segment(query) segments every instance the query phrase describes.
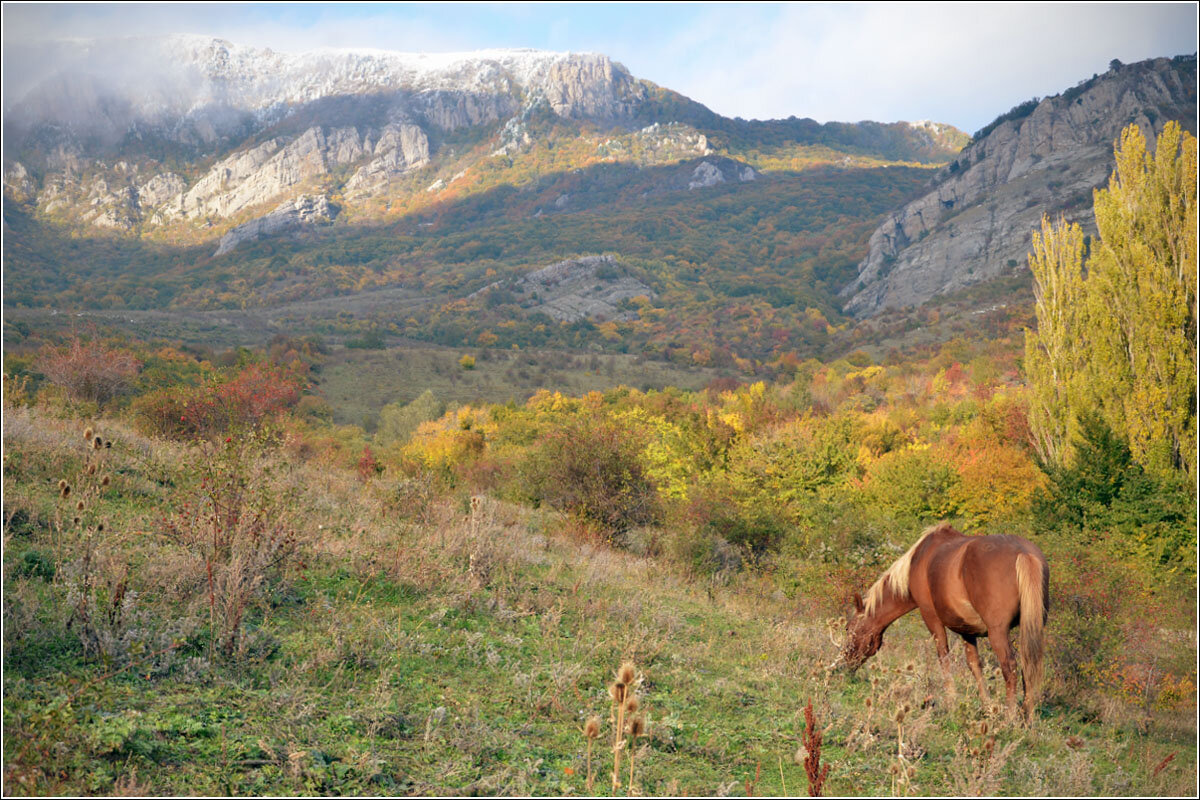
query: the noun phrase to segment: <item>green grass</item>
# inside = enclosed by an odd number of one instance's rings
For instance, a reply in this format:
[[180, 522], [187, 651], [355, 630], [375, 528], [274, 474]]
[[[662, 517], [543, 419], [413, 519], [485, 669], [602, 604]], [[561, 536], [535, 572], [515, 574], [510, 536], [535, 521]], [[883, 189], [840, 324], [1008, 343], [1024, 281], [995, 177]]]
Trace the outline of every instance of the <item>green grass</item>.
[[[715, 378], [736, 375], [734, 370], [688, 367], [621, 354], [589, 354], [555, 350], [529, 350], [511, 351], [412, 345], [381, 350], [335, 349], [319, 375], [320, 393], [334, 409], [334, 422], [373, 425], [382, 407], [393, 402], [407, 403], [429, 388], [441, 402], [453, 404], [523, 402], [544, 386], [574, 397], [623, 385], [645, 390], [671, 386], [698, 390]], [[458, 361], [464, 355], [475, 356], [474, 369], [464, 369]]]
[[[42, 524], [7, 525], [17, 508], [44, 522], [54, 515], [54, 481], [77, 461], [79, 421], [8, 409], [5, 436], [5, 625], [4, 750], [6, 794], [585, 794], [583, 721], [594, 713], [606, 720], [596, 752], [596, 794], [611, 792], [607, 685], [620, 661], [634, 660], [651, 735], [639, 743], [635, 779], [642, 794], [805, 794], [807, 782], [796, 757], [804, 729], [803, 706], [811, 699], [823, 730], [829, 794], [890, 794], [898, 741], [891, 715], [902, 702], [912, 706], [904, 731], [906, 762], [916, 769], [908, 794], [1189, 794], [1197, 771], [1193, 712], [1144, 714], [1118, 702], [1107, 710], [1051, 692], [1032, 730], [1012, 725], [980, 704], [956, 650], [956, 698], [946, 697], [928, 635], [915, 617], [896, 623], [881, 653], [854, 677], [823, 672], [835, 652], [823, 618], [836, 603], [819, 583], [786, 597], [769, 576], [747, 572], [725, 581], [693, 576], [668, 557], [646, 558], [581, 539], [574, 526], [556, 514], [449, 495], [419, 508], [395, 506], [395, 486], [386, 476], [363, 485], [353, 474], [298, 463], [277, 474], [305, 491], [292, 517], [307, 541], [301, 563], [251, 611], [245, 657], [233, 662], [210, 659], [203, 626], [189, 628], [172, 667], [157, 670], [138, 654], [126, 665], [86, 660], [67, 622], [65, 584], [19, 571], [25, 551], [51, 552], [63, 576], [78, 546]], [[153, 611], [159, 623], [205, 616], [178, 581], [177, 554], [156, 532], [158, 511], [178, 504], [191, 454], [106, 421], [103, 433], [113, 436], [114, 491], [101, 502], [111, 553], [133, 560], [139, 607]], [[963, 752], [986, 742], [977, 727], [986, 720], [1003, 760]], [[984, 652], [993, 692], [1000, 686], [990, 652]], [[159, 481], [164, 470], [176, 476], [176, 488]]]

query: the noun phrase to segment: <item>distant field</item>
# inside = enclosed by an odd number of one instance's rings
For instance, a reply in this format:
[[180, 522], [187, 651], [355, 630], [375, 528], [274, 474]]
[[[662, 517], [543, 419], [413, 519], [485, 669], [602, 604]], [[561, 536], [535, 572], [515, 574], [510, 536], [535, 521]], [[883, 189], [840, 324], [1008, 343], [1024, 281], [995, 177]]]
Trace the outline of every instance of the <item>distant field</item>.
[[[429, 388], [441, 402], [453, 403], [524, 401], [541, 387], [576, 396], [621, 385], [647, 390], [670, 386], [697, 390], [718, 377], [736, 377], [736, 371], [707, 368], [684, 368], [665, 362], [644, 360], [634, 355], [582, 354], [551, 350], [502, 351], [432, 346], [408, 346], [380, 350], [360, 350], [338, 347], [320, 371], [318, 389], [334, 410], [335, 422], [373, 425], [381, 407], [393, 402], [407, 403]], [[465, 354], [475, 358], [475, 367], [467, 370], [458, 363]]]

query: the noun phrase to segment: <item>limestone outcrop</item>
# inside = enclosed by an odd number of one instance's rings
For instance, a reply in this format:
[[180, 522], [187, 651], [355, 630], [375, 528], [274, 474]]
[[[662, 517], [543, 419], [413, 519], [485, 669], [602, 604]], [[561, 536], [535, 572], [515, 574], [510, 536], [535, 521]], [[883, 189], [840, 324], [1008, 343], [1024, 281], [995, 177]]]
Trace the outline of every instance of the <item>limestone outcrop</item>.
[[870, 252], [859, 265], [857, 279], [843, 290], [846, 311], [863, 318], [888, 309], [920, 304], [932, 298], [1025, 266], [1032, 233], [1045, 213], [1081, 223], [1090, 233], [1096, 232], [1091, 210], [1093, 188], [1105, 185], [1112, 170], [1114, 143], [1125, 126], [1136, 122], [1151, 140], [1168, 120], [1178, 120], [1193, 130], [1196, 111], [1196, 60], [1193, 56], [1124, 65], [1029, 107], [1028, 114], [1003, 121], [967, 147], [932, 179], [929, 192], [888, 215], [870, 238]]
[[336, 215], [336, 211], [324, 196], [301, 195], [294, 200], [285, 201], [270, 213], [234, 228], [222, 237], [214, 257], [223, 255], [233, 250], [242, 244], [263, 238], [297, 230], [331, 220]]

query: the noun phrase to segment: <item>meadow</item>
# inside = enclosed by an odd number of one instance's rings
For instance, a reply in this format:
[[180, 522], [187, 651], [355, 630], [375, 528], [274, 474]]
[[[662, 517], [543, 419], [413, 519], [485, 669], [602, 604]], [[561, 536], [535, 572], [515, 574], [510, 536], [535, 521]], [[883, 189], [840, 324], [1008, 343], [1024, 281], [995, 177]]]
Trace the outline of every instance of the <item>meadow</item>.
[[[524, 403], [430, 406], [398, 402], [388, 436], [324, 420], [266, 352], [204, 361], [141, 351], [141, 395], [79, 400], [48, 379], [10, 379], [5, 396], [5, 792], [12, 794], [804, 794], [817, 732], [826, 794], [1189, 794], [1196, 777], [1194, 520], [1181, 497], [1182, 518], [1139, 520], [1128, 503], [1099, 526], [1041, 525], [1035, 489], [1050, 485], [1023, 442], [1023, 401], [1011, 344], [955, 344], [904, 364], [809, 363], [788, 380], [698, 391], [617, 389], [574, 396], [541, 391]], [[848, 594], [865, 589], [930, 521], [946, 517], [970, 532], [1018, 532], [1040, 543], [1052, 568], [1048, 686], [1034, 726], [1015, 724], [995, 704], [1002, 687], [991, 652], [981, 647], [993, 700], [983, 704], [956, 649], [953, 696], [942, 683], [931, 639], [914, 614], [889, 629], [883, 651], [854, 676], [826, 670], [841, 642]], [[613, 674], [632, 661], [645, 735], [623, 743], [618, 786], [613, 788]], [[561, 491], [578, 463], [556, 447], [570, 440], [603, 475], [580, 492]], [[589, 783], [587, 721], [600, 719]], [[185, 422], [174, 425], [172, 392], [188, 396]], [[274, 361], [292, 364], [306, 354], [277, 346]]]

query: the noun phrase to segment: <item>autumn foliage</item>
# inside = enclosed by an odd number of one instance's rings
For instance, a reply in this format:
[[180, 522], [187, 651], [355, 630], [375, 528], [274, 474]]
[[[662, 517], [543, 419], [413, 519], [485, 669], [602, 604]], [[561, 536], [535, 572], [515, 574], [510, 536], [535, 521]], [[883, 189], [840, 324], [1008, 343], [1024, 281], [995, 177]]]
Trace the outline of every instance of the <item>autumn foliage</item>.
[[217, 436], [235, 428], [253, 427], [278, 415], [299, 402], [302, 380], [291, 370], [264, 364], [249, 364], [232, 375], [196, 387], [184, 386], [160, 390], [140, 397], [134, 404], [136, 413], [143, 426], [155, 434], [180, 439]]

